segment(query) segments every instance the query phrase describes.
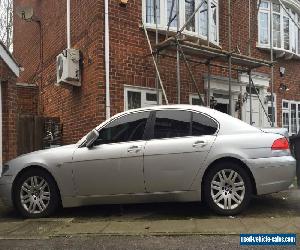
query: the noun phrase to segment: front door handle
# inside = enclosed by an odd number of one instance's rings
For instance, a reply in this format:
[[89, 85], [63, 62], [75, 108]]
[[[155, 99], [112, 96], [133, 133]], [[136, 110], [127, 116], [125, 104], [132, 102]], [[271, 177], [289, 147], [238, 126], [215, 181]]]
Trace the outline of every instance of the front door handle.
[[142, 150], [142, 146], [131, 146], [133, 147], [129, 147], [127, 151], [129, 152], [127, 153], [137, 153], [141, 151]]
[[198, 148], [201, 147], [202, 148], [206, 146], [207, 144], [207, 142], [202, 140], [200, 141], [196, 141], [193, 145], [194, 148]]

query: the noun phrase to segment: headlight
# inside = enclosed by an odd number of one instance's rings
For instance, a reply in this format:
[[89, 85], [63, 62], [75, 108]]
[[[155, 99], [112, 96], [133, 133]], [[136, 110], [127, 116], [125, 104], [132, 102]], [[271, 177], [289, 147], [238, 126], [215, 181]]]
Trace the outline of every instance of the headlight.
[[3, 164], [2, 171], [2, 175], [4, 175], [9, 169], [9, 165], [5, 164], [4, 166]]

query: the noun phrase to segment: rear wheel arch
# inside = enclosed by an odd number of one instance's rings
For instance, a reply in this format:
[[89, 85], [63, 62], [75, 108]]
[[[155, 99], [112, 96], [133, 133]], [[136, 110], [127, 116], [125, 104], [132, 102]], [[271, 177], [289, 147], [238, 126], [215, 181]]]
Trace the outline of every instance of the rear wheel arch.
[[252, 186], [253, 194], [256, 195], [257, 195], [257, 191], [256, 184], [254, 177], [251, 171], [247, 165], [242, 161], [239, 159], [232, 157], [222, 157], [224, 158], [220, 158], [211, 163], [206, 169], [202, 177], [201, 186], [202, 193], [201, 196], [204, 197], [204, 192], [203, 194], [204, 186], [204, 182], [205, 178], [211, 169], [221, 163], [224, 162], [228, 163], [229, 162], [233, 162], [237, 164], [243, 168], [247, 173], [250, 179]]
[[61, 195], [59, 187], [56, 180], [51, 172], [49, 171], [45, 168], [38, 165], [30, 165], [32, 166], [28, 166], [20, 171], [15, 178], [13, 182], [12, 189], [12, 198], [14, 205], [15, 203], [15, 195], [16, 189], [15, 191], [17, 181], [21, 178], [22, 175], [29, 171], [37, 169], [36, 170], [42, 171], [49, 175], [51, 177], [55, 184], [59, 197], [60, 205], [62, 204], [61, 197]]

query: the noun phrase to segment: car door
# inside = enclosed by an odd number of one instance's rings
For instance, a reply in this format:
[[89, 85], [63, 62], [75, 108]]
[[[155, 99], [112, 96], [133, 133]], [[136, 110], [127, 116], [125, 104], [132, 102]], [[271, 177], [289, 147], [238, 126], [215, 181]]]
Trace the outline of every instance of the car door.
[[152, 135], [152, 139], [146, 142], [144, 157], [144, 171], [146, 188], [147, 192], [161, 192], [182, 191], [189, 190], [194, 178], [208, 154], [216, 137], [216, 133], [218, 126], [216, 122], [201, 114], [194, 113], [190, 111], [180, 110], [161, 110], [156, 112], [152, 127], [153, 131]]
[[145, 192], [143, 169], [143, 154], [145, 145], [144, 134], [145, 129], [150, 112], [140, 112], [126, 115], [116, 119], [111, 122], [99, 131], [99, 137], [92, 148], [82, 147], [76, 150], [73, 157], [73, 174], [78, 196], [90, 196], [105, 195], [124, 194], [141, 193]]

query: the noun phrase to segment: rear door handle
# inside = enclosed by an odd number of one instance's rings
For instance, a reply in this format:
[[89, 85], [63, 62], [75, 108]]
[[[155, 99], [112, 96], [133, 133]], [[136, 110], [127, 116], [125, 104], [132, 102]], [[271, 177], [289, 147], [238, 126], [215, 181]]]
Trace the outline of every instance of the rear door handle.
[[127, 153], [137, 153], [141, 151], [142, 150], [142, 146], [131, 146], [133, 147], [129, 147], [127, 151], [129, 152]]
[[205, 141], [196, 141], [193, 145], [194, 148], [198, 148], [201, 147], [201, 148], [206, 146], [207, 144], [207, 142]]

